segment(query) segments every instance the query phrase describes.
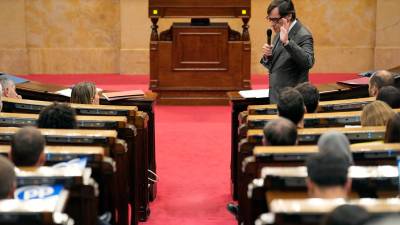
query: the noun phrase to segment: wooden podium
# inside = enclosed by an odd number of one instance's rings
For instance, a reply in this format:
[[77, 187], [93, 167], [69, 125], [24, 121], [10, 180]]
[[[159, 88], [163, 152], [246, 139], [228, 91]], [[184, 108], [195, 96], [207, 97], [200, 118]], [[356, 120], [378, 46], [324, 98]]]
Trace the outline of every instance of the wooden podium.
[[[150, 89], [158, 94], [158, 103], [163, 104], [191, 105], [212, 104], [227, 104], [229, 100], [225, 92], [250, 89], [250, 67], [251, 47], [248, 26], [250, 17], [251, 1], [235, 0], [149, 0], [149, 16], [152, 22], [152, 29], [150, 45]], [[239, 18], [243, 20], [242, 33], [232, 30], [227, 23], [206, 23], [212, 17], [227, 18]], [[192, 18], [192, 23], [173, 23], [170, 29], [158, 33], [158, 20], [165, 17], [184, 18]]]

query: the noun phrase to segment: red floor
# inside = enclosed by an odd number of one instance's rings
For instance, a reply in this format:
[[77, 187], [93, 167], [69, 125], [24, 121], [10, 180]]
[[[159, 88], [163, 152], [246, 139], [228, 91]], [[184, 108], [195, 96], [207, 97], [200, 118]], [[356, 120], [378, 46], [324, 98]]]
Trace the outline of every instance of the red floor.
[[[231, 200], [229, 187], [230, 171], [229, 167], [230, 153], [230, 106], [210, 107], [204, 106], [198, 107], [156, 106], [155, 110], [157, 166], [160, 177], [157, 200], [151, 204], [151, 215], [147, 225], [173, 225], [177, 224], [190, 225], [215, 225], [236, 224], [234, 218], [226, 211], [225, 206]], [[68, 85], [85, 80], [93, 81], [101, 88], [109, 90], [148, 89], [148, 77], [143, 75], [139, 76], [112, 75], [31, 75], [26, 78], [38, 81]], [[356, 78], [355, 74], [311, 74], [311, 81], [316, 84]], [[267, 76], [252, 76], [252, 83], [254, 89], [267, 88]]]

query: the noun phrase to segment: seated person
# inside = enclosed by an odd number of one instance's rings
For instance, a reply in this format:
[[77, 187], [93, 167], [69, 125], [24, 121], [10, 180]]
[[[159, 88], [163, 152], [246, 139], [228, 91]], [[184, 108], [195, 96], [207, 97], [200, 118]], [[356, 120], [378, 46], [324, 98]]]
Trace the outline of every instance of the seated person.
[[8, 159], [3, 156], [0, 155], [0, 199], [6, 199], [13, 198], [15, 189], [16, 189], [16, 176], [14, 168], [14, 166]]
[[370, 217], [369, 213], [363, 208], [359, 206], [355, 205], [342, 205], [337, 207], [333, 210], [333, 211], [326, 215], [322, 222], [322, 225], [361, 225], [365, 223]]
[[72, 103], [85, 104], [99, 104], [99, 95], [96, 88], [95, 84], [91, 82], [80, 82], [73, 87], [72, 90], [70, 102]]
[[[281, 117], [277, 119], [270, 121], [266, 124], [263, 130], [264, 135], [263, 140], [263, 145], [270, 146], [290, 146], [297, 145], [297, 129], [294, 123], [287, 119]], [[232, 203], [228, 203], [227, 207], [228, 211], [232, 213], [233, 215], [237, 216], [239, 210], [238, 205]]]
[[15, 98], [19, 99], [23, 98], [21, 96], [17, 94], [16, 89], [15, 83], [10, 79], [3, 77], [1, 79], [0, 77], [0, 81], [2, 88], [2, 96], [11, 98]]
[[296, 90], [292, 88], [286, 88], [281, 91], [279, 95], [277, 107], [278, 109], [278, 114], [279, 116], [290, 120], [299, 128], [303, 128], [304, 126], [304, 120], [303, 122], [305, 110], [304, 101], [302, 95]]
[[312, 198], [347, 198], [348, 194], [351, 189], [351, 185], [352, 181], [348, 176], [348, 172], [350, 165], [348, 158], [340, 154], [336, 154], [331, 152], [325, 152], [323, 153], [318, 153], [311, 156], [306, 160], [306, 164], [308, 176], [306, 180], [309, 196]]
[[67, 129], [73, 129], [77, 128], [76, 114], [75, 109], [71, 108], [68, 104], [62, 103], [57, 103], [57, 102], [50, 105], [45, 108], [40, 112], [37, 125], [38, 125], [38, 128], [46, 128]]
[[377, 94], [376, 100], [379, 100], [384, 102], [388, 104], [392, 109], [400, 108], [400, 90], [393, 86], [385, 86], [387, 87], [382, 87], [379, 91], [378, 96]]
[[288, 145], [288, 146], [297, 144], [297, 129], [295, 125], [289, 120], [284, 118], [279, 118], [268, 122], [265, 126], [263, 130], [264, 135], [263, 140], [263, 144], [267, 146], [284, 146]]
[[386, 129], [384, 141], [386, 143], [400, 143], [400, 114], [398, 113], [397, 113], [391, 118], [390, 118], [387, 124]]
[[296, 86], [295, 89], [302, 95], [306, 109], [307, 113], [315, 113], [317, 110], [319, 102], [320, 96], [318, 89], [315, 86], [308, 82], [304, 82]]
[[381, 70], [374, 73], [369, 80], [369, 89], [368, 89], [370, 97], [375, 97], [377, 96], [379, 91], [382, 87], [394, 85], [395, 81], [393, 74], [388, 71], [384, 70]]
[[320, 136], [318, 143], [319, 152], [330, 152], [336, 154], [341, 154], [346, 157], [349, 161], [350, 164], [354, 164], [353, 159], [353, 157], [350, 148], [350, 143], [348, 139], [343, 133], [335, 131], [330, 131]]
[[395, 115], [395, 111], [388, 105], [385, 103], [381, 101], [377, 100], [377, 101], [372, 102], [364, 106], [363, 110], [361, 114], [361, 125], [364, 126], [386, 126], [387, 122], [391, 118]]
[[24, 127], [17, 131], [14, 135], [11, 142], [11, 147], [10, 158], [17, 167], [39, 167], [44, 165], [45, 159], [44, 149], [45, 145], [45, 139], [39, 130], [35, 128], [31, 127]]

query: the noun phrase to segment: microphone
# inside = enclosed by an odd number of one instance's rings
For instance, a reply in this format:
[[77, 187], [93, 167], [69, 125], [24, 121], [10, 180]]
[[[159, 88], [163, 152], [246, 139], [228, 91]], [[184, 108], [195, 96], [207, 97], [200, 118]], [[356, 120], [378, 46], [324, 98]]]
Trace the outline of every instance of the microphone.
[[[272, 31], [273, 30], [269, 29], [266, 31], [267, 37], [267, 44], [271, 46]], [[271, 56], [265, 57], [264, 55], [264, 60], [271, 60], [272, 57]]]
[[270, 45], [271, 45], [272, 30], [270, 29], [268, 29], [266, 33], [267, 35], [267, 44]]

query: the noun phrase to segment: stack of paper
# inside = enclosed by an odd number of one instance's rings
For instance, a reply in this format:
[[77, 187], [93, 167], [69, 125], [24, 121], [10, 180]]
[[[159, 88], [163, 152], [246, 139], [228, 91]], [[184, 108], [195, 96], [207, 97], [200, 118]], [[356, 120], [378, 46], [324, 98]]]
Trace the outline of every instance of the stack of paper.
[[105, 98], [109, 101], [111, 101], [123, 99], [140, 99], [144, 98], [144, 92], [141, 90], [130, 90], [132, 91], [128, 91], [112, 92], [102, 93]]

